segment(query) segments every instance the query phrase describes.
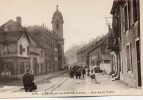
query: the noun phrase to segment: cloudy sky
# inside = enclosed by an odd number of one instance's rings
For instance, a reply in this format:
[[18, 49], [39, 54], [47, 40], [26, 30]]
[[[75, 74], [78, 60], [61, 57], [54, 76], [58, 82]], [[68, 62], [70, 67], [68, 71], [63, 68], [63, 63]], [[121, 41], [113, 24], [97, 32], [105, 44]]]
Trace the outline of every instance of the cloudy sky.
[[76, 44], [80, 44], [86, 42], [87, 42], [93, 38], [95, 38], [98, 36], [102, 36], [102, 35], [107, 33], [108, 29], [106, 23], [105, 17], [111, 16], [110, 15], [110, 13], [113, 2], [113, 0], [0, 0], [0, 25], [1, 25], [10, 19], [11, 19], [15, 20], [16, 16], [21, 16], [22, 18], [22, 25], [42, 25], [43, 21], [50, 29], [52, 29], [51, 20], [54, 12], [55, 12], [57, 3], [59, 5], [59, 9], [63, 15], [64, 21], [64, 29], [65, 47], [65, 51], [69, 49], [72, 45]]

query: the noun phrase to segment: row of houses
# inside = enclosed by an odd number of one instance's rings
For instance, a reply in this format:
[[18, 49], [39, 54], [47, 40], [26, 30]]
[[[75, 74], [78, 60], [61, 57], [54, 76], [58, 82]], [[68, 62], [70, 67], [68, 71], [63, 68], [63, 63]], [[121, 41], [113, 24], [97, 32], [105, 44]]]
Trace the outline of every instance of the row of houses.
[[110, 53], [107, 48], [108, 46], [108, 41], [109, 33], [108, 33], [102, 37], [99, 37], [95, 39], [91, 42], [90, 42], [83, 47], [78, 50], [77, 53], [77, 63], [80, 65], [84, 66], [88, 66], [90, 70], [94, 70], [95, 67], [101, 67], [99, 68], [105, 72], [105, 73], [110, 74], [111, 74], [110, 58]]
[[27, 69], [30, 69], [33, 73], [35, 75], [40, 75], [50, 73], [48, 72], [59, 70], [63, 68], [64, 60], [64, 48], [63, 29], [63, 22], [64, 24], [63, 18], [61, 12], [57, 9], [54, 13], [52, 19], [52, 26], [53, 30], [51, 31], [44, 26], [42, 25], [38, 25], [30, 26], [26, 27], [22, 26], [22, 21], [21, 17], [16, 17], [16, 21], [12, 20], [10, 20], [5, 23], [1, 26], [0, 27], [0, 75], [7, 75], [11, 76], [18, 77], [22, 75], [26, 72]]
[[[139, 0], [113, 0], [113, 5], [111, 10], [112, 18], [112, 28], [109, 27], [109, 32], [103, 37], [98, 41], [82, 48], [77, 52], [77, 59], [78, 63], [82, 64], [84, 61], [84, 64], [90, 68], [92, 67], [90, 66], [98, 66], [107, 73], [113, 73], [115, 74], [117, 79], [119, 79], [123, 81], [127, 84], [134, 87], [141, 87], [142, 85], [141, 71], [140, 54], [140, 17]], [[104, 59], [105, 56], [105, 61]]]

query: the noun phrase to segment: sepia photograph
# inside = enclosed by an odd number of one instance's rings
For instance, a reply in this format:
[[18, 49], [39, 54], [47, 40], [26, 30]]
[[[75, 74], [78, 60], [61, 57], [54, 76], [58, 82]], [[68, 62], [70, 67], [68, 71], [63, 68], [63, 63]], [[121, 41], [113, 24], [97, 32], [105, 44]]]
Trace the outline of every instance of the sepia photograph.
[[129, 95], [127, 96], [136, 95], [143, 95], [143, 69], [141, 66], [142, 58], [141, 49], [141, 21], [141, 0], [0, 0], [0, 76], [0, 98], [30, 97], [66, 97], [89, 96], [114, 96]]

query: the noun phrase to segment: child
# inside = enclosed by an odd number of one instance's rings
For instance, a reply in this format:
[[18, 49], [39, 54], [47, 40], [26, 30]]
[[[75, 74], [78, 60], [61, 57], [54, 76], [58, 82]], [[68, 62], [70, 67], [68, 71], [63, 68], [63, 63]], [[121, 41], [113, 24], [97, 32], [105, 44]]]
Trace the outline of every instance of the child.
[[96, 84], [97, 79], [96, 81], [96, 76], [93, 70], [91, 70], [91, 75], [90, 76], [92, 80], [92, 82], [95, 82]]

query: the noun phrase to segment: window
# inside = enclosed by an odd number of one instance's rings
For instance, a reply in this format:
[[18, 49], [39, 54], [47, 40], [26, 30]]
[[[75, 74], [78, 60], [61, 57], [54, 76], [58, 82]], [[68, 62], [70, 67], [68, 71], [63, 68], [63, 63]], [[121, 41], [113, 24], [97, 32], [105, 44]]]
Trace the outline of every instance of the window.
[[127, 3], [124, 7], [124, 15], [125, 27], [125, 31], [127, 31], [128, 27], [128, 13], [127, 9], [128, 11], [127, 5]]
[[129, 46], [128, 44], [126, 48], [127, 54], [127, 71], [129, 71], [133, 72], [132, 63], [132, 51], [131, 44], [129, 44]]
[[132, 73], [133, 72], [132, 61], [132, 47], [130, 43], [130, 57], [131, 69]]
[[43, 51], [41, 49], [41, 59], [43, 56]]
[[129, 24], [129, 28], [132, 24], [132, 0], [128, 0], [128, 14]]
[[59, 24], [56, 24], [56, 28], [59, 29]]
[[128, 70], [127, 68], [128, 72], [130, 69], [130, 55], [129, 48], [129, 44], [126, 49], [127, 53], [127, 66]]
[[138, 19], [139, 15], [139, 0], [133, 0], [133, 15], [134, 21], [135, 23]]
[[4, 46], [4, 52], [3, 50], [4, 54], [9, 54], [10, 52], [9, 46]]
[[22, 45], [20, 45], [20, 52], [21, 56], [23, 52], [22, 49]]
[[29, 47], [27, 47], [27, 55], [29, 55]]
[[41, 74], [43, 74], [43, 63], [41, 63]]

